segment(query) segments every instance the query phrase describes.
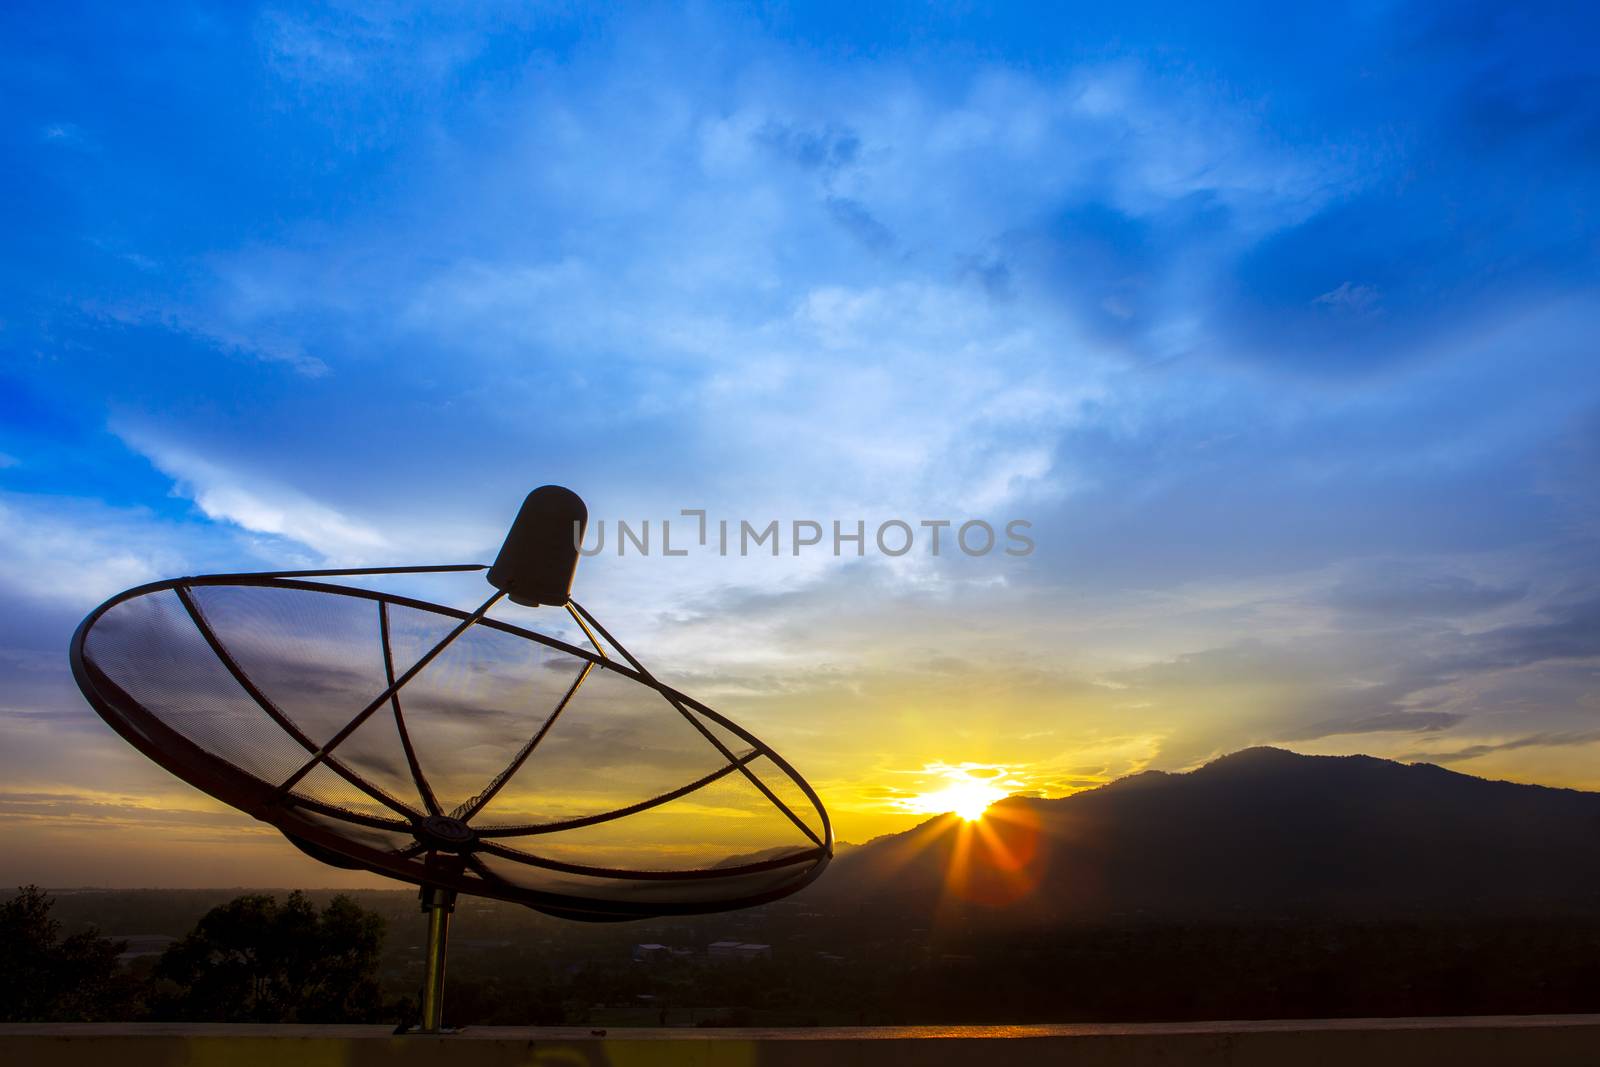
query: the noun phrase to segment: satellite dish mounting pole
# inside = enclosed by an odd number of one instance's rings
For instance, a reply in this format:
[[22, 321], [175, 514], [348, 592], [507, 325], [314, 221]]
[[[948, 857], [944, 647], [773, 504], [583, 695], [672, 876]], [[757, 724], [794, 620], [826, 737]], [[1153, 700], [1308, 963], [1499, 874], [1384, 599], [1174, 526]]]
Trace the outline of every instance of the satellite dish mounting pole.
[[[492, 585], [515, 602], [528, 606], [566, 606], [587, 520], [587, 508], [571, 490], [547, 485], [528, 494], [494, 564], [485, 576]], [[428, 918], [419, 1026], [415, 1032], [423, 1034], [443, 1034], [443, 999], [449, 926], [457, 895], [455, 891], [424, 885], [421, 891], [421, 905]], [[466, 827], [453, 818], [434, 817], [425, 823], [436, 833], [471, 835]], [[461, 870], [459, 857], [451, 864], [434, 852], [428, 861]]]
[[428, 918], [424, 965], [424, 977], [421, 999], [421, 1019], [417, 1032], [427, 1034], [443, 1033], [443, 998], [449, 925], [457, 895], [454, 891], [425, 886], [421, 891], [421, 905]]

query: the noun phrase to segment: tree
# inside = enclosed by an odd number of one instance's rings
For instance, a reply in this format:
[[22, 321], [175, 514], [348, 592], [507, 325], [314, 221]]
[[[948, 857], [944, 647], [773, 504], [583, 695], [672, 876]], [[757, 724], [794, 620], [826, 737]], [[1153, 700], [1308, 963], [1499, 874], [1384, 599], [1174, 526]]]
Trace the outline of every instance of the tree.
[[275, 897], [256, 894], [241, 896], [208, 912], [190, 934], [164, 952], [153, 973], [159, 987], [151, 995], [151, 1013], [155, 1018], [206, 1021], [331, 1023], [379, 1021], [384, 1011], [377, 979], [378, 959], [384, 933], [384, 920], [343, 895], [335, 897], [319, 914], [307, 897], [297, 890], [281, 906]]
[[82, 932], [60, 939], [60, 923], [50, 916], [54, 899], [32, 884], [0, 904], [0, 1021], [86, 1021], [124, 1017], [131, 1008], [133, 985], [118, 969], [117, 958], [127, 944], [100, 938], [96, 932]]

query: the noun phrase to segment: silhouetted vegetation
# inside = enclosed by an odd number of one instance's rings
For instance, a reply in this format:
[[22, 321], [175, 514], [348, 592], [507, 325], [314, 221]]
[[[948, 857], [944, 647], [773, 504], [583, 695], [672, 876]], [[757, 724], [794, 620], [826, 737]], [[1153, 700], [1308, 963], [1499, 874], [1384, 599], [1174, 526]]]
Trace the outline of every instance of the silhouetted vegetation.
[[281, 906], [274, 896], [246, 894], [208, 912], [190, 934], [166, 950], [155, 967], [148, 999], [150, 1017], [161, 1019], [245, 1022], [377, 1022], [385, 1013], [376, 974], [384, 932], [384, 919], [363, 909], [347, 896], [336, 896], [319, 913], [305, 894], [295, 891]]
[[124, 945], [102, 938], [92, 928], [61, 938], [61, 924], [51, 917], [52, 898], [31, 884], [0, 904], [0, 1021], [76, 1021], [125, 1017], [134, 1010], [136, 983], [118, 969], [117, 958]]
[[[51, 914], [57, 901], [33, 885], [0, 903], [0, 1021], [94, 1021], [134, 1019], [259, 1022], [381, 1022], [400, 1010], [400, 1005], [385, 1005], [377, 978], [385, 920], [345, 896], [334, 897], [319, 912], [305, 894], [295, 892], [281, 906], [274, 896], [242, 895], [203, 914], [194, 929], [155, 958], [123, 958], [129, 942], [101, 937], [96, 923], [62, 938], [62, 922]], [[123, 910], [122, 917], [138, 918], [138, 907]]]

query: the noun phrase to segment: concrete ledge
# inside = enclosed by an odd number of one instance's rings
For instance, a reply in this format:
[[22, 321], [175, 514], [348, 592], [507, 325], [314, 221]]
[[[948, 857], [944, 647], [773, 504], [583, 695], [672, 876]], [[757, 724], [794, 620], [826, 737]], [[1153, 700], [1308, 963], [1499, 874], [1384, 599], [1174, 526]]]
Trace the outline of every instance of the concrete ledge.
[[1452, 1067], [1600, 1065], [1600, 1015], [1487, 1017], [974, 1027], [875, 1027], [795, 1029], [621, 1029], [604, 1032], [570, 1028], [477, 1027], [444, 1037], [395, 1037], [385, 1027], [186, 1024], [0, 1024], [0, 1064], [33, 1067], [397, 1067], [444, 1065], [451, 1067], [810, 1067], [897, 1067], [981, 1064], [985, 1067], [1057, 1063], [1088, 1067], [1158, 1064], [1215, 1067], [1325, 1067], [1448, 1064]]

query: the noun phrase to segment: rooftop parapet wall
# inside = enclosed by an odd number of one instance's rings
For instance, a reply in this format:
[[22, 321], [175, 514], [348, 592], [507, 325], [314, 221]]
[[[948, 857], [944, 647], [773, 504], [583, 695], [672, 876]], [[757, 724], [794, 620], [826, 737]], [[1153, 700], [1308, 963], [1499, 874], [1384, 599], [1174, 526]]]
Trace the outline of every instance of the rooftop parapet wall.
[[0, 1063], [12, 1067], [369, 1067], [812, 1067], [954, 1067], [980, 1063], [990, 1067], [1059, 1063], [1082, 1067], [1128, 1067], [1135, 1064], [1195, 1065], [1199, 1067], [1380, 1067], [1434, 1063], [1465, 1067], [1515, 1064], [1521, 1067], [1592, 1066], [1600, 1061], [1600, 1015], [1341, 1020], [991, 1027], [867, 1027], [799, 1029], [619, 1029], [608, 1032], [569, 1028], [477, 1027], [442, 1037], [395, 1037], [385, 1027], [186, 1024], [0, 1024]]

